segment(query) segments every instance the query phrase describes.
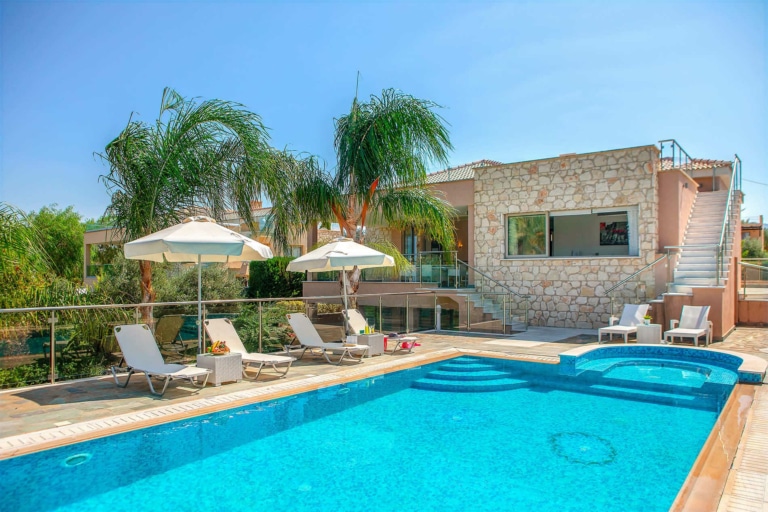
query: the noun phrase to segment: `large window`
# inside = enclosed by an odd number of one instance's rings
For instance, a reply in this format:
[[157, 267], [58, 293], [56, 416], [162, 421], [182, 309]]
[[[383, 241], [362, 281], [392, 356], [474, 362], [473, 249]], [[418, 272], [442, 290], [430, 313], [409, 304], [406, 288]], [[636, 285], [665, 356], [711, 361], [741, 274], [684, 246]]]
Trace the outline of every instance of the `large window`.
[[638, 206], [577, 210], [507, 216], [507, 233], [506, 257], [572, 257], [635, 256], [639, 255], [638, 218]]
[[520, 215], [507, 217], [507, 257], [524, 256], [545, 256], [548, 254], [547, 249], [547, 218], [546, 214], [537, 214], [533, 215]]

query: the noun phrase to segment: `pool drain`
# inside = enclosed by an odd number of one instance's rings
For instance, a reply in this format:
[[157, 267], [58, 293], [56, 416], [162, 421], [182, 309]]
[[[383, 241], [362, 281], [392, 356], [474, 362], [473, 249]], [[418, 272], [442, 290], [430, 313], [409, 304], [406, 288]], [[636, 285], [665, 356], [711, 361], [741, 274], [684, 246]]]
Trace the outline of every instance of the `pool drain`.
[[555, 434], [550, 437], [550, 443], [555, 454], [573, 463], [577, 463], [587, 465], [604, 465], [612, 463], [615, 460], [617, 453], [615, 449], [608, 440], [592, 434], [577, 432], [564, 432]]
[[78, 466], [87, 462], [92, 458], [92, 454], [88, 453], [79, 454], [73, 455], [67, 458], [63, 461], [62, 466], [67, 467], [74, 467]]

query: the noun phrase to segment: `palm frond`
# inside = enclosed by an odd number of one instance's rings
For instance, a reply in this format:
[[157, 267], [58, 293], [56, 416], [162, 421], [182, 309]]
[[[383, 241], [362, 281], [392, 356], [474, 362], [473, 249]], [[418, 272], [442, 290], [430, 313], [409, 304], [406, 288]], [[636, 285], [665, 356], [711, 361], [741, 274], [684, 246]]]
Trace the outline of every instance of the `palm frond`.
[[227, 210], [236, 209], [246, 220], [251, 221], [250, 201], [264, 193], [273, 193], [279, 189], [280, 182], [271, 161], [271, 149], [267, 143], [268, 133], [259, 116], [247, 110], [241, 104], [214, 99], [201, 102], [183, 97], [172, 89], [164, 89], [160, 113], [153, 126], [130, 119], [126, 127], [99, 155], [110, 168], [109, 173], [101, 178], [113, 196], [107, 213], [115, 219], [115, 227], [124, 229], [126, 239], [131, 240], [171, 225], [193, 212], [203, 211], [218, 218]]
[[336, 180], [336, 186], [359, 200], [373, 181], [378, 178], [382, 187], [393, 188], [405, 183], [420, 184], [425, 182], [427, 166], [432, 163], [447, 165], [449, 152], [452, 148], [444, 119], [434, 111], [440, 106], [427, 100], [421, 100], [392, 89], [383, 90], [381, 97], [372, 96], [367, 103], [354, 102], [351, 113], [336, 120], [335, 145], [338, 169]]
[[391, 227], [402, 230], [413, 228], [420, 233], [425, 234], [442, 245], [445, 250], [453, 250], [455, 243], [455, 233], [453, 227], [453, 222], [457, 216], [457, 212], [448, 202], [431, 190], [423, 187], [409, 187], [388, 191], [377, 196], [377, 209], [375, 209], [375, 219], [385, 223]]

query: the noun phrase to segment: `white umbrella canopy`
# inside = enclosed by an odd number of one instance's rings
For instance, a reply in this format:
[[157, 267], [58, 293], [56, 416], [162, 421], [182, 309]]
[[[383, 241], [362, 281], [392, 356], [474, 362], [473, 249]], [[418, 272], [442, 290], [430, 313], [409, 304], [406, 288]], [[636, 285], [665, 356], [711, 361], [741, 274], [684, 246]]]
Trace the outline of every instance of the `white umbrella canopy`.
[[201, 299], [201, 270], [200, 263], [215, 262], [224, 263], [234, 261], [254, 261], [270, 259], [273, 255], [271, 249], [267, 246], [233, 231], [218, 224], [211, 218], [202, 216], [188, 217], [181, 223], [127, 243], [123, 246], [126, 259], [137, 259], [161, 262], [193, 262], [198, 264], [198, 350], [202, 350], [201, 327], [202, 297]]
[[341, 237], [332, 242], [314, 250], [289, 262], [287, 269], [291, 271], [307, 271], [318, 272], [336, 270], [342, 271], [344, 297], [344, 308], [346, 311], [348, 302], [346, 280], [346, 269], [356, 267], [361, 268], [391, 267], [395, 265], [394, 259], [390, 256], [355, 242], [351, 239]]

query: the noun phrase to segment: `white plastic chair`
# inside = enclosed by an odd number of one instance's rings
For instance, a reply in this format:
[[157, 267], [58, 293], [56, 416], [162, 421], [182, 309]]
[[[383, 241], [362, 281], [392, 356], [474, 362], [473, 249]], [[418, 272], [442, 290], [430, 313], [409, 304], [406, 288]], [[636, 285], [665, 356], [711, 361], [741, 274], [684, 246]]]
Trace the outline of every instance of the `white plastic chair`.
[[670, 321], [670, 329], [664, 333], [664, 343], [674, 343], [675, 338], [685, 339], [686, 338], [692, 338], [695, 346], [698, 346], [698, 340], [703, 336], [705, 339], [705, 345], [711, 343], [713, 324], [707, 317], [711, 306], [690, 306], [684, 305], [681, 312], [681, 317], [679, 321], [674, 319]]
[[628, 335], [637, 332], [637, 326], [642, 324], [644, 316], [645, 316], [650, 305], [646, 304], [635, 305], [633, 304], [625, 304], [622, 315], [617, 324], [615, 325], [616, 317], [611, 317], [609, 321], [609, 326], [598, 329], [598, 343], [602, 343], [602, 334], [609, 334], [609, 342], [614, 334], [623, 336], [625, 345], [628, 341]]

